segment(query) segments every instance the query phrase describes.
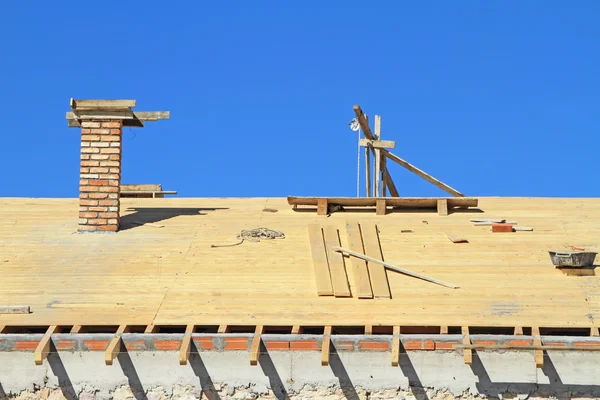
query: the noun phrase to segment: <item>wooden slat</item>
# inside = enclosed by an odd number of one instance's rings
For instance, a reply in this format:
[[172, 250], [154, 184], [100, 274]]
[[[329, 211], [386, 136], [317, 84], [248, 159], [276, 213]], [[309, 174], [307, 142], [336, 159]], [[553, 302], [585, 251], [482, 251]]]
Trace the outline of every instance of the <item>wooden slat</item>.
[[331, 279], [323, 237], [322, 227], [311, 223], [308, 227], [309, 238], [311, 247], [317, 293], [320, 296], [330, 296], [334, 295]]
[[385, 177], [387, 173], [387, 164], [386, 162], [387, 158], [382, 156], [381, 157], [381, 163], [382, 183], [382, 197], [387, 197], [387, 186], [386, 182]]
[[342, 254], [331, 249], [329, 245], [340, 246], [340, 241], [337, 228], [331, 225], [327, 225], [323, 229], [330, 274], [334, 295], [337, 297], [350, 297], [351, 295], [350, 289], [345, 268], [344, 259]]
[[[375, 298], [390, 298], [391, 296], [386, 272], [384, 266], [373, 263], [368, 263], [368, 269], [371, 282], [372, 291]], [[366, 223], [368, 224], [361, 224], [361, 229], [366, 255], [375, 259], [384, 261], [381, 249], [376, 225]]]
[[261, 340], [261, 336], [264, 331], [264, 326], [260, 325], [255, 327], [255, 333], [251, 344], [250, 353], [250, 365], [254, 366], [258, 364], [259, 355]]
[[128, 108], [132, 108], [136, 107], [136, 100], [81, 100], [71, 99], [70, 103], [71, 109], [98, 109], [115, 108], [119, 109]]
[[445, 234], [448, 238], [448, 239], [454, 243], [468, 243], [468, 240], [462, 236], [461, 236], [458, 234], [449, 233], [445, 233]]
[[152, 334], [157, 333], [160, 331], [160, 327], [156, 326], [157, 325], [149, 324], [151, 325], [147, 325], [144, 331], [145, 334]]
[[523, 328], [519, 326], [514, 328], [514, 335], [518, 336], [523, 335]]
[[[373, 298], [370, 279], [366, 261], [355, 257], [351, 257], [350, 261], [355, 282], [355, 290], [357, 298]], [[359, 225], [356, 223], [346, 223], [346, 229], [347, 237], [350, 249], [357, 252], [365, 254]]]
[[60, 328], [54, 325], [48, 328], [45, 334], [40, 342], [34, 352], [34, 359], [35, 365], [42, 365], [44, 360], [46, 359], [50, 351], [51, 334], [52, 335], [60, 332]]
[[220, 325], [218, 328], [218, 332], [216, 333], [223, 334], [230, 332], [228, 331], [230, 330], [228, 325]]
[[120, 351], [121, 347], [122, 341], [121, 337], [123, 333], [126, 333], [130, 331], [130, 327], [126, 325], [121, 325], [118, 329], [110, 343], [105, 351], [105, 365], [112, 365], [114, 360], [117, 356]]
[[370, 147], [377, 148], [394, 148], [395, 146], [395, 141], [385, 140], [376, 140], [360, 139], [359, 142], [360, 146]]
[[75, 325], [71, 327], [70, 334], [74, 334], [85, 333], [86, 329], [80, 325]]
[[[374, 197], [381, 197], [381, 152], [379, 148], [375, 148], [374, 159], [374, 178]], [[374, 124], [374, 139], [379, 141], [381, 132], [380, 133], [381, 119], [380, 115], [375, 115]]]
[[330, 326], [324, 326], [324, 332], [322, 340], [321, 357], [321, 366], [329, 366], [330, 352], [331, 337], [332, 327]]
[[191, 350], [192, 340], [192, 335], [195, 330], [195, 325], [187, 325], [186, 328], [185, 333], [183, 337], [179, 352], [179, 365], [186, 365], [189, 359], [189, 355]]
[[0, 325], [0, 334], [2, 334], [6, 333], [8, 329], [7, 330], [7, 326], [3, 325]]
[[[369, 197], [371, 198], [362, 197], [358, 198], [354, 197], [328, 197], [324, 198], [314, 197], [308, 197], [288, 196], [287, 199], [289, 205], [308, 205], [317, 206], [319, 200], [326, 199], [329, 204], [333, 204], [345, 206], [362, 207], [372, 207], [376, 205], [377, 198]], [[401, 198], [395, 197], [388, 197], [386, 200], [388, 206], [412, 208], [431, 208], [436, 209], [439, 198], [415, 198], [405, 197]], [[458, 197], [453, 198], [446, 198], [448, 207], [476, 207], [478, 204], [478, 199], [474, 198]], [[480, 223], [473, 223], [475, 225]]]
[[390, 152], [385, 149], [379, 149], [380, 152], [390, 159], [434, 185], [435, 186], [457, 197], [464, 197], [464, 194], [463, 194], [416, 167], [401, 158]]
[[440, 326], [440, 334], [448, 334], [448, 326]]
[[317, 215], [328, 215], [328, 200], [323, 198], [317, 200]]
[[294, 325], [292, 328], [291, 334], [302, 334], [303, 330], [303, 328], [302, 327], [298, 325]]
[[0, 306], [0, 314], [29, 314], [30, 312], [30, 306], [27, 306], [15, 305], [13, 306]]
[[391, 365], [396, 367], [399, 365], [400, 357], [400, 326], [393, 326], [392, 350], [391, 361]]
[[371, 155], [372, 149], [366, 148], [365, 149], [365, 167], [366, 175], [365, 179], [366, 183], [366, 197], [368, 198], [372, 196], [372, 187], [371, 183], [372, 179], [371, 172]]
[[448, 214], [448, 203], [446, 199], [441, 199], [437, 201], [437, 207], [438, 215], [443, 216], [447, 216]]
[[[538, 368], [543, 368], [544, 361], [543, 350], [536, 349], [538, 350], [534, 350], [535, 361], [537, 369]], [[540, 346], [542, 345], [540, 332], [539, 327], [535, 327], [530, 328], [532, 329], [533, 343], [534, 346]]]
[[594, 336], [595, 337], [600, 336], [598, 327], [591, 327], [590, 332], [590, 336]]
[[371, 325], [365, 325], [364, 332], [365, 335], [372, 335], [373, 333], [373, 326]]
[[377, 199], [376, 202], [376, 214], [379, 215], [386, 215], [387, 209], [386, 203], [386, 199]]
[[[463, 337], [463, 345], [469, 345], [471, 344], [469, 332], [469, 327], [465, 326], [464, 325], [461, 329]], [[472, 349], [468, 348], [464, 348], [464, 363], [468, 365], [472, 365]]]

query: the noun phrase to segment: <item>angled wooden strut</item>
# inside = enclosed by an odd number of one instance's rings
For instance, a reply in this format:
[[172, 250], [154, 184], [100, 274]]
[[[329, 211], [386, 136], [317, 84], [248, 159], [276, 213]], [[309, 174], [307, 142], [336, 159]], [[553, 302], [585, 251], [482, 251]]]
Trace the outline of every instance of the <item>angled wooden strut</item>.
[[186, 365], [189, 359], [192, 343], [192, 335], [195, 330], [195, 325], [187, 325], [185, 333], [180, 347], [179, 356], [179, 361], [180, 365]]
[[112, 365], [114, 360], [117, 356], [121, 349], [122, 341], [122, 337], [121, 339], [122, 334], [126, 333], [130, 331], [130, 327], [126, 325], [121, 325], [118, 329], [113, 338], [109, 344], [105, 352], [105, 365]]
[[332, 330], [332, 326], [325, 326], [322, 340], [321, 355], [321, 366], [329, 366], [330, 352], [331, 336]]
[[260, 352], [261, 336], [264, 332], [264, 326], [258, 325], [255, 329], [255, 333], [251, 344], [250, 353], [250, 365], [254, 366], [258, 364], [259, 354]]
[[44, 360], [50, 352], [51, 336], [56, 333], [60, 333], [60, 328], [54, 325], [49, 327], [46, 332], [42, 339], [39, 343], [34, 353], [34, 360], [36, 365], [42, 365]]

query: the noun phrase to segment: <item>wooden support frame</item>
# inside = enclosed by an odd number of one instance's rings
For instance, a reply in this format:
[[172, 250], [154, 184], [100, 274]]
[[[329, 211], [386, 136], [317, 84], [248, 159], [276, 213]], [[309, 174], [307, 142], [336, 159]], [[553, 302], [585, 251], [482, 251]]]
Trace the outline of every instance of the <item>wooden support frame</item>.
[[260, 349], [261, 341], [261, 336], [264, 331], [264, 326], [258, 325], [255, 329], [254, 337], [253, 337], [250, 349], [250, 366], [256, 366], [258, 363]]
[[160, 331], [160, 327], [156, 326], [157, 325], [149, 324], [151, 325], [147, 325], [144, 331], [145, 334], [150, 334], [157, 333]]
[[50, 351], [51, 337], [54, 334], [60, 332], [60, 328], [54, 324], [48, 328], [42, 339], [39, 343], [34, 352], [34, 359], [35, 365], [42, 365], [44, 360], [46, 359]]
[[192, 335], [195, 331], [195, 325], [187, 325], [186, 328], [185, 333], [183, 337], [179, 352], [179, 365], [186, 365], [188, 362], [192, 344]]
[[376, 200], [376, 215], [386, 215], [387, 211], [387, 203], [385, 198], [381, 198]]
[[440, 334], [444, 335], [448, 334], [448, 326], [440, 326]]
[[85, 333], [85, 328], [80, 325], [75, 325], [71, 327], [70, 334], [74, 334]]
[[121, 325], [118, 329], [110, 343], [105, 351], [105, 365], [112, 365], [114, 360], [117, 356], [121, 349], [122, 341], [122, 334], [130, 332], [130, 327], [126, 325]]
[[373, 333], [373, 326], [371, 325], [365, 325], [364, 332], [365, 335], [372, 335]]
[[394, 368], [395, 367], [399, 366], [400, 356], [400, 326], [393, 326], [392, 349], [391, 360], [391, 364]]
[[229, 333], [230, 329], [228, 325], [220, 325], [217, 332], [218, 334], [222, 334]]
[[395, 148], [395, 141], [386, 140], [382, 140], [374, 139], [375, 140], [364, 139], [364, 138], [359, 140], [360, 147], [361, 146], [366, 147], [381, 148], [391, 149]]
[[317, 202], [317, 215], [328, 215], [328, 200], [325, 198], [319, 198]]
[[[463, 337], [463, 345], [470, 345], [471, 343], [469, 332], [469, 327], [464, 325], [461, 329]], [[463, 353], [464, 359], [464, 363], [468, 365], [472, 365], [472, 349], [468, 348], [464, 348]]]
[[448, 203], [447, 199], [439, 199], [437, 202], [437, 211], [439, 216], [447, 216], [448, 214]]
[[[381, 197], [381, 178], [382, 180], [381, 171], [381, 148], [375, 148], [374, 151], [375, 153], [374, 158], [375, 164], [374, 169], [374, 192], [373, 197]], [[379, 115], [375, 115], [374, 124], [374, 140], [379, 140], [381, 133], [381, 118]]]
[[523, 334], [523, 328], [519, 326], [518, 326], [514, 328], [514, 335], [517, 336], [522, 336]]
[[[534, 352], [536, 368], [543, 368], [544, 361], [544, 357], [543, 350], [536, 349]], [[541, 337], [539, 327], [532, 327], [533, 345], [534, 346], [542, 346]]]
[[303, 330], [303, 327], [299, 325], [295, 325], [292, 327], [291, 334], [295, 335], [302, 334]]
[[321, 366], [329, 366], [330, 352], [331, 338], [332, 326], [324, 326], [324, 332], [322, 340], [321, 355]]
[[595, 337], [600, 336], [598, 327], [591, 327], [590, 330], [590, 336], [591, 336]]
[[5, 334], [7, 330], [7, 327], [4, 325], [0, 325], [0, 334]]

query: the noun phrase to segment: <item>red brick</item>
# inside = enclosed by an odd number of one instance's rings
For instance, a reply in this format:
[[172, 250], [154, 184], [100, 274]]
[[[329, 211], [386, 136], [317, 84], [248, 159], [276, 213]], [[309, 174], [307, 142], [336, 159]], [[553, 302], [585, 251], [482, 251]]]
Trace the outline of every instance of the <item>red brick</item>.
[[385, 351], [389, 350], [389, 343], [387, 342], [376, 341], [370, 340], [362, 340], [360, 341], [359, 342], [359, 346], [360, 350], [373, 351]]
[[435, 350], [435, 344], [433, 340], [429, 339], [428, 339], [424, 341], [423, 345], [423, 349], [426, 350]]
[[116, 225], [102, 225], [98, 227], [98, 230], [103, 231], [116, 231], [118, 230]]
[[118, 206], [118, 200], [101, 200], [100, 202], [99, 200], [99, 205], [102, 206]]
[[91, 133], [91, 129], [87, 128], [82, 128], [81, 131], [82, 135], [88, 134]]
[[95, 218], [99, 215], [95, 212], [79, 212], [79, 218]]
[[88, 220], [88, 224], [93, 225], [105, 225], [107, 224], [107, 220], [105, 219], [95, 218], [97, 219], [92, 219]]
[[110, 199], [119, 199], [119, 193], [109, 193], [107, 198]]
[[[88, 207], [87, 211], [94, 212], [98, 212], [103, 213], [108, 211], [108, 207], [102, 206], [91, 206], [93, 207]], [[98, 217], [103, 218], [105, 218], [101, 215], [98, 215]]]
[[56, 349], [59, 350], [74, 350], [77, 342], [74, 340], [60, 340], [57, 342], [55, 342]]
[[574, 345], [576, 347], [583, 347], [596, 346], [600, 346], [600, 342], [586, 342], [578, 341], [580, 342], [575, 342]]
[[103, 186], [108, 185], [108, 181], [107, 180], [103, 180], [97, 179], [99, 180], [92, 180], [90, 183], [90, 185], [95, 186]]
[[78, 231], [96, 231], [98, 230], [98, 226], [86, 225], [79, 225], [78, 227]]
[[334, 341], [334, 347], [339, 351], [354, 351], [354, 342], [352, 341]]
[[92, 142], [88, 145], [91, 147], [93, 147], [106, 148], [110, 146], [110, 144], [106, 142]]
[[82, 135], [82, 141], [86, 141], [93, 142], [100, 141], [100, 136], [98, 135]]
[[120, 168], [115, 168], [113, 167], [109, 169], [109, 172], [112, 174], [120, 174]]
[[403, 343], [404, 348], [407, 350], [421, 350], [422, 348], [422, 340], [404, 340]]
[[80, 167], [80, 174], [88, 174], [90, 170], [89, 169], [88, 167]]
[[92, 156], [91, 154], [91, 159], [94, 160], [107, 160], [111, 157], [110, 155], [102, 154], [93, 154]]
[[82, 121], [81, 123], [81, 127], [84, 128], [98, 128], [100, 127], [100, 123], [98, 122], [86, 121]]
[[248, 348], [248, 338], [225, 338], [224, 341], [225, 345], [224, 346], [224, 350], [247, 350]]
[[113, 219], [114, 218], [118, 218], [119, 216], [120, 215], [116, 212], [103, 212], [99, 214], [100, 219], [101, 218], [109, 218]]
[[271, 350], [289, 350], [290, 344], [290, 343], [286, 341], [266, 340], [264, 341], [266, 349]]
[[120, 162], [116, 161], [111, 161], [105, 160], [107, 161], [102, 161], [100, 162], [100, 166], [114, 167], [118, 167], [120, 166]]
[[[544, 346], [549, 347], [566, 347], [566, 344], [564, 343], [544, 343]], [[587, 345], [597, 345], [595, 344], [587, 343]], [[582, 346], [580, 347], [584, 347], [586, 346]], [[575, 344], [576, 346], [578, 345], [576, 344]], [[578, 342], [581, 343], [583, 342]]]
[[113, 154], [109, 156], [109, 159], [113, 161], [120, 161], [121, 157], [121, 155], [119, 154]]
[[117, 135], [102, 135], [101, 138], [102, 141], [109, 142], [116, 142], [120, 141], [120, 137]]
[[80, 192], [98, 192], [98, 187], [92, 186], [80, 186]]
[[446, 342], [436, 341], [435, 344], [435, 350], [455, 350], [454, 346], [460, 343], [458, 342]]
[[121, 135], [122, 132], [121, 129], [111, 129], [110, 132], [110, 134], [115, 135]]
[[474, 339], [473, 344], [478, 345], [485, 345], [483, 346], [490, 345], [495, 345], [498, 343], [494, 340], [475, 340]]
[[108, 129], [101, 129], [95, 128], [97, 129], [91, 129], [91, 133], [94, 134], [101, 135], [105, 134], [109, 134], [110, 130]]
[[[100, 186], [99, 189], [100, 192], [107, 193], [118, 193], [119, 191], [119, 186]], [[108, 183], [107, 181], [103, 181], [103, 182], [107, 182]]]
[[[85, 154], [100, 153], [100, 149], [96, 148], [89, 148], [85, 147], [87, 148], [81, 148], [81, 153]], [[114, 150], [112, 149], [107, 149], [110, 150]]]
[[89, 198], [94, 199], [105, 199], [108, 197], [107, 193], [89, 193]]
[[81, 167], [94, 167], [99, 165], [99, 161], [81, 161], [80, 164]]
[[108, 172], [108, 168], [104, 167], [94, 167], [90, 169], [91, 174], [92, 173], [98, 173], [98, 174], [102, 173], [106, 173]]
[[81, 186], [85, 186], [89, 185], [89, 180], [85, 179], [80, 179], [79, 185]]
[[39, 341], [24, 341], [16, 340], [14, 343], [14, 350], [34, 350], [38, 347]]
[[118, 180], [120, 179], [120, 176], [118, 174], [114, 174], [102, 173], [98, 175], [100, 179], [105, 179], [109, 180], [109, 185], [114, 186], [120, 186], [120, 184]]
[[512, 224], [492, 224], [492, 232], [512, 232], [513, 227]]
[[83, 343], [85, 347], [89, 350], [94, 351], [104, 351], [108, 347], [109, 341], [107, 340], [84, 340]]
[[321, 350], [320, 346], [318, 346], [317, 340], [296, 340], [294, 341], [290, 341], [290, 350], [298, 351], [313, 350]]
[[96, 200], [80, 200], [79, 204], [82, 206], [96, 206], [98, 205], [98, 201]]
[[154, 347], [158, 350], [178, 350], [181, 346], [181, 340], [154, 340], [153, 343], [154, 343]]
[[[101, 154], [120, 154], [120, 149], [118, 148], [101, 148], [103, 149], [99, 149]], [[82, 152], [85, 152], [83, 151], [88, 149], [82, 149]], [[93, 150], [91, 147], [89, 150]]]
[[138, 340], [136, 341], [131, 341], [125, 342], [125, 346], [127, 350], [146, 350], [145, 340]]
[[512, 339], [514, 340], [509, 340], [505, 342], [505, 345], [510, 346], [528, 346], [532, 345], [533, 340], [519, 339]]
[[88, 160], [90, 159], [90, 155], [88, 154], [80, 154], [80, 160]]
[[216, 348], [213, 343], [212, 337], [196, 337], [198, 338], [193, 338], [193, 340], [198, 348], [202, 350], [212, 350], [216, 349]]
[[106, 122], [102, 122], [102, 127], [109, 128], [120, 128], [122, 123], [119, 121], [104, 121]]

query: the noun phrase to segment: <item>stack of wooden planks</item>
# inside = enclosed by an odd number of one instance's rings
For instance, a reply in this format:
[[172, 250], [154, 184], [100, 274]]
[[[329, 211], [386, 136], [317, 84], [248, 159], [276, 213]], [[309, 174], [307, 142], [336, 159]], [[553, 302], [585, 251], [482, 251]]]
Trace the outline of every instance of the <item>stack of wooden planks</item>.
[[[340, 238], [338, 229], [332, 226], [322, 226], [318, 224], [310, 224], [308, 228], [318, 296], [352, 297], [346, 271], [345, 260], [342, 254], [332, 249], [331, 246], [340, 246]], [[353, 257], [350, 261], [355, 281], [356, 297], [361, 298], [391, 298], [387, 274], [384, 266]], [[367, 255], [378, 260], [384, 260], [380, 244], [377, 226], [373, 224], [346, 223], [346, 232], [349, 246], [352, 251]]]

